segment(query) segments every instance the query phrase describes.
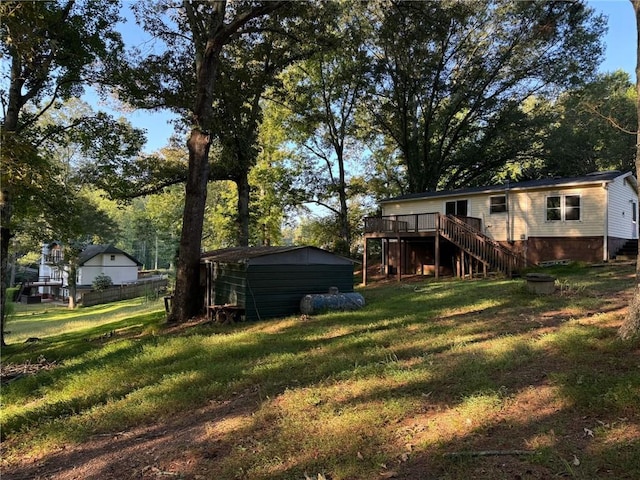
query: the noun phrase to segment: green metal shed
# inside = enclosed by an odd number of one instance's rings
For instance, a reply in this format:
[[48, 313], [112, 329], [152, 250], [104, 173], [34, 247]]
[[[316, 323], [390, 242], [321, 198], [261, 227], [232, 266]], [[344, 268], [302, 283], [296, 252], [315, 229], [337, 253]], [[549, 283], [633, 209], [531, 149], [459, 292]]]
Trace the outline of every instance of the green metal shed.
[[243, 309], [246, 321], [286, 316], [299, 313], [301, 299], [307, 294], [327, 293], [330, 287], [337, 287], [341, 293], [353, 292], [353, 261], [349, 259], [315, 247], [306, 246], [290, 247], [241, 247], [218, 250], [204, 253], [201, 258], [205, 291], [205, 309], [222, 305], [234, 305]]

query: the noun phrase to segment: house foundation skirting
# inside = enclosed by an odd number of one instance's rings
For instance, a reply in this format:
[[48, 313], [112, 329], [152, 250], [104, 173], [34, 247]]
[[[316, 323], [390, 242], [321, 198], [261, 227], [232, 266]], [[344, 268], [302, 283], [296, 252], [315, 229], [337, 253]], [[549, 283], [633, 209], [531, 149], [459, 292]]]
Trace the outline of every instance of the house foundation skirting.
[[513, 250], [523, 255], [527, 260], [527, 264], [532, 265], [547, 261], [562, 260], [580, 261], [594, 263], [603, 261], [604, 243], [602, 236], [595, 236], [591, 237], [530, 237], [526, 240], [522, 241], [517, 241], [507, 245]]

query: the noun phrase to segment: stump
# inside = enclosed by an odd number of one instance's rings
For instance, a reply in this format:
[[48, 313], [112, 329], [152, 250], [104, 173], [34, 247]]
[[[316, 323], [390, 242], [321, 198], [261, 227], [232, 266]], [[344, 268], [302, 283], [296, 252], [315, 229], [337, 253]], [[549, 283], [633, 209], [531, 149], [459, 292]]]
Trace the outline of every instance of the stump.
[[525, 276], [527, 284], [527, 290], [532, 293], [540, 295], [548, 295], [554, 293], [555, 289], [555, 284], [556, 278], [552, 276], [547, 274], [534, 273], [530, 273]]

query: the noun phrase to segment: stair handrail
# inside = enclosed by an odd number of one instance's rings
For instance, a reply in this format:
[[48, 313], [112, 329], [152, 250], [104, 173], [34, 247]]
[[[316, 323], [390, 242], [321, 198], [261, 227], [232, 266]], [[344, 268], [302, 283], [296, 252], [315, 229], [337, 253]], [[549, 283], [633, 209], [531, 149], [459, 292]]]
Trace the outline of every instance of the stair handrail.
[[455, 216], [451, 215], [445, 215], [445, 217], [452, 221], [463, 229], [469, 232], [482, 237], [485, 242], [493, 246], [497, 249], [508, 255], [518, 256], [517, 254], [500, 243], [487, 236], [487, 235], [465, 222]]
[[451, 215], [441, 215], [440, 232], [446, 238], [459, 246], [485, 264], [491, 265], [509, 275], [513, 270], [523, 266], [523, 258], [465, 222]]

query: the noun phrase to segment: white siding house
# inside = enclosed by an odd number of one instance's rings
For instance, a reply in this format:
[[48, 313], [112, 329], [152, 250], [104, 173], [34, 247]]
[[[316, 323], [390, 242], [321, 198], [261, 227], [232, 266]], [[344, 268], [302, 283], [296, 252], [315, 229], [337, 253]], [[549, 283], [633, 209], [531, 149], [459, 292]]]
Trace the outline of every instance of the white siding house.
[[[427, 228], [413, 228], [413, 223], [426, 225], [425, 214], [432, 214], [436, 217], [450, 215], [465, 219], [483, 236], [524, 257], [529, 264], [564, 259], [593, 262], [606, 261], [615, 257], [616, 253], [627, 241], [638, 238], [638, 187], [636, 178], [630, 173], [608, 171], [570, 178], [554, 178], [456, 190], [405, 195], [380, 202], [382, 215], [365, 222], [365, 239], [382, 239], [383, 249], [387, 248], [388, 264], [406, 262], [405, 271], [424, 270], [425, 258], [433, 259], [430, 236], [440, 236], [437, 227], [430, 233]], [[395, 232], [384, 231], [395, 222], [404, 224], [399, 231], [396, 223]], [[392, 258], [393, 255], [401, 256], [401, 260]], [[402, 242], [403, 248], [393, 246]], [[408, 222], [408, 230], [402, 230]]]
[[[100, 275], [110, 276], [114, 285], [121, 285], [136, 282], [138, 278], [138, 271], [142, 264], [135, 258], [123, 251], [111, 245], [90, 245], [83, 250], [78, 259], [76, 282], [78, 290], [85, 290], [90, 289], [96, 277]], [[49, 285], [43, 285], [39, 287], [39, 292], [44, 296], [49, 296], [65, 298], [68, 296], [68, 274], [64, 260], [64, 248], [55, 243], [43, 246], [39, 277], [41, 282], [51, 281]]]

